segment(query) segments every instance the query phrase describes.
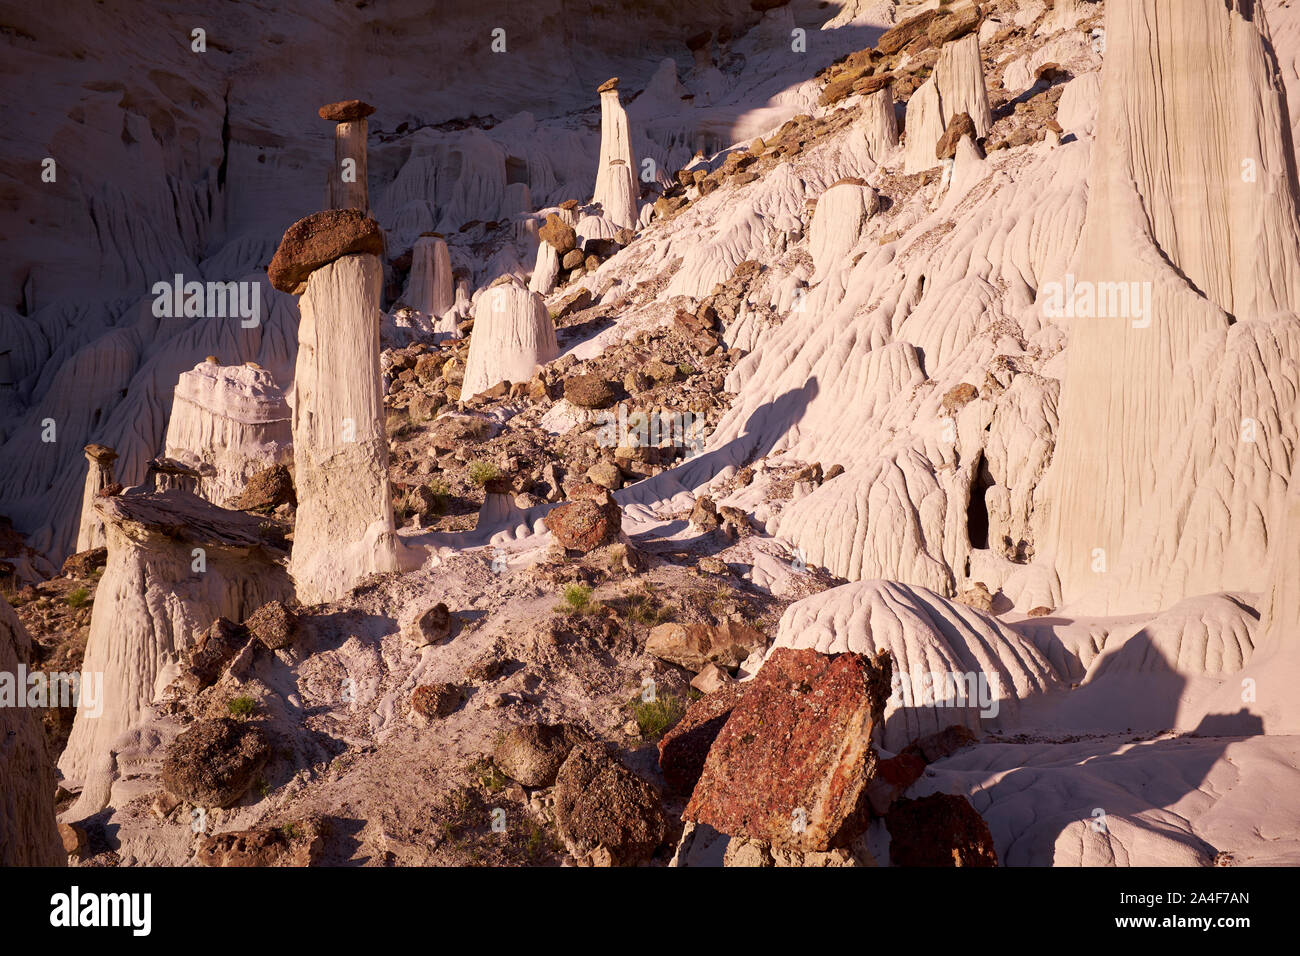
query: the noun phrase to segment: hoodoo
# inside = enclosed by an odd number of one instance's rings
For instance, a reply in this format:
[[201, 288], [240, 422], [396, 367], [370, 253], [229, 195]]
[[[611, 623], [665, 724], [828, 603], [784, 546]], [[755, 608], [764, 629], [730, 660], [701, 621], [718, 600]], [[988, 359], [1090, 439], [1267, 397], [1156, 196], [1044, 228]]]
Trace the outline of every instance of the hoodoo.
[[76, 548], [77, 553], [105, 545], [103, 524], [93, 507], [96, 496], [105, 488], [114, 483], [113, 465], [118, 457], [116, 450], [100, 444], [92, 443], [85, 446], [85, 453], [88, 464], [88, 469], [81, 513], [81, 519]]
[[905, 127], [906, 132], [905, 169], [908, 173], [918, 172], [938, 165], [935, 148], [952, 118], [962, 113], [968, 113], [974, 123], [976, 139], [984, 137], [992, 126], [993, 120], [987, 94], [978, 40], [976, 34], [969, 34], [962, 38], [946, 44], [941, 51], [932, 75], [915, 91], [908, 102]]
[[336, 599], [367, 574], [396, 568], [395, 524], [392, 510], [379, 357], [379, 304], [383, 273], [378, 255], [351, 250], [366, 247], [362, 237], [379, 232], [374, 220], [339, 219], [323, 211], [291, 225], [272, 263], [271, 274], [291, 274], [295, 280], [309, 268], [301, 301], [292, 422], [296, 493], [298, 499], [291, 568], [301, 601], [318, 602]]
[[1074, 265], [1038, 302], [1046, 314], [1065, 317], [1071, 329], [1047, 533], [1067, 602], [1092, 591], [1097, 611], [1154, 610], [1195, 594], [1218, 590], [1258, 590], [1258, 563], [1277, 533], [1268, 524], [1290, 476], [1289, 451], [1297, 440], [1285, 382], [1294, 378], [1300, 296], [1300, 244], [1292, 138], [1262, 4], [1198, 0], [1112, 0], [1108, 5], [1107, 47], [1084, 233]]
[[287, 464], [292, 458], [289, 408], [282, 392], [269, 371], [252, 365], [222, 366], [213, 362], [204, 362], [181, 374], [176, 388], [163, 454], [202, 471], [197, 491], [201, 497], [223, 506], [243, 492], [249, 478], [271, 465]]
[[443, 319], [455, 303], [452, 268], [447, 244], [442, 237], [435, 235], [423, 235], [416, 240], [412, 250], [412, 267], [404, 300], [407, 305], [421, 313], [423, 320], [432, 325], [437, 332], [455, 332], [454, 318], [449, 329]]
[[631, 227], [636, 223], [638, 190], [627, 115], [620, 101], [618, 90], [618, 77], [606, 81], [599, 88], [601, 107], [601, 142], [593, 202], [601, 206], [604, 216], [619, 227]]
[[376, 111], [374, 107], [354, 99], [328, 104], [320, 108], [319, 115], [323, 119], [335, 122], [335, 162], [329, 180], [329, 207], [336, 209], [353, 208], [369, 215], [368, 174], [366, 144], [368, 129], [367, 117]]
[[101, 714], [82, 706], [58, 766], [69, 782], [85, 784], [76, 814], [96, 813], [108, 801], [112, 764], [111, 749], [117, 737], [145, 717], [149, 705], [161, 689], [166, 670], [211, 622], [220, 616], [239, 621], [268, 601], [286, 599], [291, 592], [281, 548], [263, 532], [257, 517], [221, 509], [182, 490], [99, 497], [95, 506], [106, 528], [108, 562], [98, 586], [83, 668], [85, 674], [102, 675]]
[[462, 391], [466, 397], [475, 395], [502, 381], [521, 382], [531, 379], [537, 367], [553, 360], [558, 354], [554, 324], [541, 297], [528, 289], [513, 276], [502, 279], [481, 294], [475, 306], [474, 322]]

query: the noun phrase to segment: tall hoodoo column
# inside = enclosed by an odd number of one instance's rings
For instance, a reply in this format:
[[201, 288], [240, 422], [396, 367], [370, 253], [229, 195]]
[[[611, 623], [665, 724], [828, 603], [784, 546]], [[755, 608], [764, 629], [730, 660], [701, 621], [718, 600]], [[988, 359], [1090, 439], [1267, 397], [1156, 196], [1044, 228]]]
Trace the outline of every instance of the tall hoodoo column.
[[892, 87], [888, 86], [867, 96], [863, 102], [858, 127], [865, 141], [868, 156], [878, 164], [887, 152], [898, 145], [899, 137]]
[[85, 446], [84, 450], [88, 463], [88, 469], [82, 505], [81, 518], [76, 547], [77, 552], [105, 546], [105, 535], [102, 520], [94, 509], [94, 501], [99, 492], [114, 483], [113, 464], [119, 456], [115, 450], [102, 444], [92, 443]]
[[482, 293], [475, 304], [474, 323], [461, 395], [471, 397], [502, 381], [519, 382], [531, 380], [538, 366], [551, 361], [559, 355], [554, 325], [540, 295], [530, 291], [514, 276], [504, 276]]
[[[593, 202], [601, 205], [605, 217], [623, 227], [630, 227], [635, 223], [637, 216], [636, 201], [639, 197], [628, 120], [618, 94], [619, 79], [615, 76], [598, 87], [601, 106], [601, 142]], [[621, 169], [615, 161], [621, 161]]]
[[378, 224], [353, 209], [316, 213], [289, 227], [268, 272], [276, 289], [302, 293], [292, 421], [297, 509], [290, 569], [301, 601], [315, 603], [341, 598], [364, 575], [396, 569], [396, 542], [390, 490], [379, 359], [379, 304], [383, 273], [378, 255], [383, 243]]
[[335, 122], [335, 162], [329, 181], [329, 204], [332, 209], [355, 208], [369, 215], [368, 179], [366, 149], [368, 130], [367, 117], [375, 111], [374, 107], [359, 100], [354, 99], [327, 104], [319, 109], [319, 116], [323, 119]]
[[[1289, 408], [1280, 408], [1297, 360], [1295, 310], [1300, 300], [1300, 240], [1293, 150], [1282, 83], [1275, 67], [1262, 4], [1241, 0], [1112, 0], [1107, 6], [1107, 46], [1084, 232], [1071, 276], [1045, 276], [1038, 300], [1068, 323], [1070, 344], [1060, 403], [1060, 429], [1050, 480], [1046, 549], [1053, 553], [1066, 601], [1104, 591], [1099, 610], [1132, 611], [1167, 607], [1181, 597], [1216, 590], [1258, 590], [1261, 556], [1278, 532], [1268, 527], [1277, 490], [1286, 486], [1295, 436]], [[1259, 423], [1258, 436], [1242, 441], [1245, 419]]]

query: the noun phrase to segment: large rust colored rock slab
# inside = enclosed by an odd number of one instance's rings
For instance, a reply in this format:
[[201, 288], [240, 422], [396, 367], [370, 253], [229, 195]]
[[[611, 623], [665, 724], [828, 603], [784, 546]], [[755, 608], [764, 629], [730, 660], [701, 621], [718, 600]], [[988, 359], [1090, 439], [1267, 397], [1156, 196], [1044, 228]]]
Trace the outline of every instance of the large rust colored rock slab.
[[383, 255], [383, 236], [379, 224], [359, 209], [329, 209], [312, 214], [292, 224], [286, 231], [268, 269], [268, 278], [274, 288], [287, 293], [296, 293], [312, 272], [344, 256], [354, 254]]
[[774, 652], [745, 691], [710, 750], [683, 819], [706, 825], [729, 835], [760, 840], [779, 847], [808, 851], [822, 851], [847, 845], [866, 828], [870, 814], [868, 788], [878, 761], [871, 742], [872, 731], [881, 721], [890, 690], [890, 658], [884, 653], [874, 659], [859, 654], [824, 655], [815, 651], [781, 648]]

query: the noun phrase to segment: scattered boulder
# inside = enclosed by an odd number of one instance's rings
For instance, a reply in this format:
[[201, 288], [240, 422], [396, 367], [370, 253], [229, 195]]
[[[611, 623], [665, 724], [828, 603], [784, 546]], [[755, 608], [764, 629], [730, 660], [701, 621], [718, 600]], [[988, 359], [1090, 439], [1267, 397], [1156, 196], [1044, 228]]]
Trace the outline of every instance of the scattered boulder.
[[752, 652], [766, 647], [768, 641], [761, 633], [746, 624], [736, 621], [728, 621], [719, 625], [666, 623], [658, 625], [650, 631], [645, 648], [647, 653], [697, 673], [712, 663], [729, 669], [739, 666]]
[[548, 215], [544, 224], [538, 231], [538, 237], [552, 246], [560, 256], [564, 256], [572, 250], [576, 249], [578, 242], [576, 231], [573, 226], [563, 220], [557, 215], [553, 213]]
[[694, 676], [690, 682], [691, 687], [703, 694], [710, 694], [734, 682], [733, 678], [729, 671], [713, 663], [708, 663], [699, 673]]
[[451, 615], [446, 603], [440, 602], [421, 613], [412, 623], [410, 635], [414, 643], [418, 646], [436, 644], [446, 639], [450, 635]]
[[569, 724], [549, 724], [536, 723], [514, 726], [504, 734], [494, 749], [494, 763], [507, 776], [526, 787], [549, 787], [555, 783], [557, 773], [573, 747], [590, 739], [580, 728]]
[[557, 773], [555, 788], [555, 818], [559, 834], [569, 852], [576, 857], [584, 858], [596, 851], [608, 853], [608, 865], [632, 866], [645, 862], [665, 840], [668, 822], [659, 798], [651, 787], [598, 744], [584, 743], [573, 747]]
[[973, 143], [976, 141], [976, 128], [973, 120], [968, 112], [961, 112], [952, 116], [943, 135], [936, 144], [936, 157], [940, 159], [949, 159], [955, 157], [958, 144], [963, 136], [969, 136]]
[[901, 800], [885, 817], [885, 823], [890, 835], [890, 860], [893, 865], [909, 867], [997, 867], [997, 857], [988, 825], [964, 796], [940, 793], [913, 800]]
[[197, 693], [217, 682], [224, 668], [248, 644], [249, 634], [245, 628], [223, 617], [219, 617], [199, 636], [182, 663], [180, 674], [180, 685], [188, 693]]
[[699, 496], [695, 501], [689, 520], [690, 525], [704, 532], [716, 530], [720, 523], [715, 504], [709, 496]]
[[285, 465], [274, 465], [255, 474], [249, 479], [243, 491], [228, 503], [231, 509], [244, 511], [269, 512], [286, 503], [296, 506], [296, 494], [292, 475]]
[[356, 208], [326, 210], [309, 215], [291, 225], [285, 233], [268, 269], [268, 278], [274, 288], [285, 293], [296, 293], [312, 272], [344, 256], [355, 254], [369, 254], [379, 256], [383, 254], [383, 234], [378, 223]]
[[993, 613], [993, 597], [984, 582], [975, 582], [971, 588], [956, 595], [955, 600], [972, 608], [988, 613]]
[[928, 30], [938, 14], [933, 10], [927, 10], [896, 25], [882, 34], [878, 40], [876, 49], [882, 54], [891, 55], [900, 51], [906, 46], [919, 38], [925, 38], [927, 47], [929, 45]]
[[229, 831], [204, 837], [195, 853], [198, 864], [207, 867], [307, 867], [316, 863], [324, 847], [326, 830], [322, 820], [315, 818], [302, 822], [297, 822], [273, 828]]
[[958, 39], [975, 30], [980, 24], [980, 14], [975, 4], [958, 9], [947, 15], [938, 17], [930, 23], [927, 32], [930, 43], [935, 46], [941, 46], [945, 43]]
[[612, 543], [617, 540], [621, 529], [621, 510], [605, 488], [597, 488], [601, 497], [582, 497], [552, 509], [544, 519], [545, 525], [566, 549], [587, 553], [603, 545]]
[[449, 716], [463, 703], [465, 695], [463, 689], [459, 685], [448, 683], [434, 683], [417, 687], [413, 693], [411, 702], [412, 710], [420, 716], [429, 719], [440, 719]]
[[273, 601], [265, 604], [252, 614], [244, 623], [246, 630], [269, 650], [273, 651], [287, 648], [293, 645], [299, 634], [299, 620], [297, 614], [281, 601]]
[[963, 407], [971, 401], [978, 397], [978, 389], [974, 385], [967, 383], [960, 383], [945, 394], [942, 400], [942, 406], [944, 411], [951, 414]]
[[75, 824], [59, 823], [58, 830], [64, 851], [70, 856], [81, 857], [85, 855], [88, 845], [88, 838], [86, 832], [80, 825]]
[[61, 572], [65, 577], [80, 578], [89, 578], [95, 569], [106, 566], [107, 561], [107, 547], [95, 547], [69, 556], [62, 565]]
[[805, 851], [823, 851], [847, 845], [867, 828], [870, 810], [868, 787], [878, 763], [871, 741], [873, 733], [881, 724], [890, 689], [891, 660], [885, 651], [873, 659], [857, 654], [822, 655], [814, 651], [779, 648], [767, 660], [736, 705], [713, 745], [683, 818], [730, 835], [760, 840], [771, 845]]
[[597, 409], [609, 408], [616, 400], [616, 394], [613, 384], [597, 374], [570, 376], [564, 383], [564, 396], [570, 403], [582, 408]]
[[258, 725], [223, 717], [197, 721], [174, 739], [163, 762], [162, 782], [165, 789], [174, 796], [200, 807], [227, 807], [235, 803], [252, 785], [269, 760], [271, 748], [266, 734]]

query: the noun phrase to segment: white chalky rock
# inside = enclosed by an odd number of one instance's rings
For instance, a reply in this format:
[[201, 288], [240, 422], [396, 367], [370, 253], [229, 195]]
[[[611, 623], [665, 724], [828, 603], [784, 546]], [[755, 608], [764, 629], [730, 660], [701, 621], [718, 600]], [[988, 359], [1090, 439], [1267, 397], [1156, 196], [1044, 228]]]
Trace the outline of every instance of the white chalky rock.
[[105, 545], [105, 539], [102, 520], [94, 508], [94, 501], [101, 490], [114, 482], [113, 465], [118, 457], [116, 451], [106, 446], [92, 443], [84, 448], [88, 466], [87, 474], [81, 509], [81, 517], [75, 551], [80, 552]]
[[[808, 648], [830, 654], [848, 652], [873, 655], [882, 650], [892, 653], [895, 691], [885, 710], [884, 748], [897, 751], [915, 739], [958, 722], [978, 731], [981, 717], [992, 723], [1014, 718], [1020, 700], [1061, 687], [1060, 679], [1044, 655], [1026, 638], [988, 614], [945, 599], [929, 590], [875, 579], [841, 586], [793, 603], [782, 615], [774, 647]], [[947, 679], [964, 681], [965, 695], [942, 693]], [[934, 688], [927, 701], [925, 687]]]
[[377, 256], [351, 254], [312, 272], [300, 301], [299, 347], [294, 387], [293, 428], [296, 495], [298, 500], [291, 567], [300, 600], [312, 604], [335, 599], [368, 574], [396, 569], [397, 561], [379, 361], [378, 306], [382, 273]]
[[907, 103], [906, 124], [905, 172], [914, 173], [940, 165], [935, 150], [952, 117], [964, 112], [970, 115], [975, 127], [977, 139], [986, 136], [993, 123], [985, 82], [977, 37], [973, 33], [943, 46], [932, 74], [913, 94]]
[[169, 668], [218, 615], [239, 622], [268, 601], [288, 599], [293, 589], [283, 566], [285, 555], [263, 540], [256, 517], [219, 508], [183, 491], [101, 497], [96, 504], [106, 526], [108, 561], [98, 585], [82, 670], [103, 680], [98, 701], [86, 700], [79, 709], [59, 766], [68, 782], [84, 786], [75, 817], [97, 812], [107, 802], [112, 775], [110, 748], [119, 735], [146, 717], [149, 705], [163, 688]]
[[554, 324], [541, 297], [528, 289], [516, 278], [511, 276], [484, 290], [475, 303], [474, 322], [462, 391], [462, 396], [471, 397], [502, 381], [521, 382], [531, 379], [537, 367], [553, 360], [558, 354]]
[[[616, 81], [609, 81], [600, 92], [601, 114], [601, 140], [593, 202], [600, 205], [606, 218], [618, 223], [619, 227], [630, 227], [637, 219], [635, 168], [627, 115], [620, 102]], [[619, 169], [615, 161], [619, 161], [623, 168]]]
[[433, 320], [439, 319], [453, 306], [455, 298], [452, 269], [447, 244], [442, 238], [435, 236], [425, 236], [417, 239], [412, 248], [412, 264], [404, 300], [405, 304]]
[[861, 119], [856, 123], [865, 141], [867, 154], [873, 161], [880, 163], [888, 152], [898, 145], [899, 135], [892, 88], [888, 86], [867, 96], [861, 107]]
[[813, 258], [816, 271], [811, 281], [818, 282], [850, 252], [861, 238], [866, 221], [879, 210], [879, 197], [872, 187], [853, 182], [844, 182], [833, 186], [820, 196], [809, 231], [809, 251]]
[[[1293, 191], [1293, 146], [1261, 4], [1250, 21], [1216, 0], [1118, 0], [1108, 5], [1108, 36], [1084, 236], [1072, 266], [1043, 276], [1038, 300], [1045, 313], [1062, 313], [1070, 328], [1056, 453], [1049, 477], [1043, 543], [1055, 559], [1065, 601], [1098, 613], [1159, 609], [1188, 596], [1218, 590], [1259, 590], [1262, 555], [1278, 533], [1277, 514], [1298, 436], [1292, 415], [1300, 355], [1300, 229]], [[1225, 108], [1207, 111], [1203, 104], [1219, 98]]]
[[282, 392], [269, 371], [248, 365], [226, 366], [205, 362], [181, 374], [176, 387], [163, 455], [195, 468], [208, 464], [197, 490], [201, 497], [223, 506], [243, 492], [249, 478], [271, 466], [292, 461], [292, 441], [289, 407]]

